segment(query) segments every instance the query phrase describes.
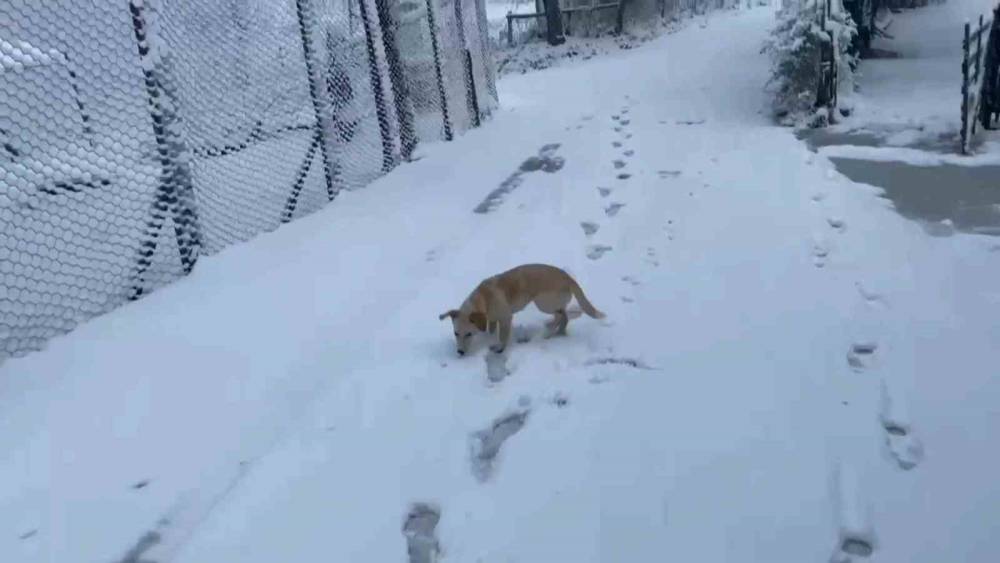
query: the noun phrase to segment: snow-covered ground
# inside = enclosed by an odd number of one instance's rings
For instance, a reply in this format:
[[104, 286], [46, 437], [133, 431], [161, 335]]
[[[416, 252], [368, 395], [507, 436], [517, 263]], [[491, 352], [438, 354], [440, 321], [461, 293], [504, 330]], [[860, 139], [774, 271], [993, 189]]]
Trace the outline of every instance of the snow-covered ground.
[[[887, 28], [891, 38], [876, 37], [872, 47], [882, 52], [882, 57], [864, 60], [861, 64], [860, 92], [851, 99], [856, 114], [831, 130], [873, 133], [889, 146], [910, 146], [942, 152], [958, 151], [960, 129], [962, 41], [964, 22], [976, 22], [981, 14], [988, 18], [998, 0], [949, 0], [944, 3], [893, 13], [886, 12], [879, 25]], [[1000, 152], [997, 135], [987, 133], [984, 137], [989, 152]], [[988, 147], [996, 143], [995, 150]]]
[[[443, 561], [766, 561], [993, 562], [1000, 551], [1000, 464], [995, 438], [1000, 428], [1000, 290], [1000, 239], [960, 234], [938, 239], [896, 214], [874, 188], [853, 184], [765, 115], [767, 62], [758, 50], [774, 19], [769, 9], [721, 14], [633, 50], [500, 81], [502, 108], [489, 123], [454, 142], [424, 147], [423, 157], [301, 220], [202, 260], [193, 275], [52, 341], [46, 350], [0, 366], [0, 562], [153, 561], [402, 561], [438, 546]], [[449, 326], [436, 315], [458, 304], [481, 278], [531, 260], [569, 268], [608, 320], [576, 319], [567, 338], [542, 339], [537, 312], [517, 317], [521, 339], [503, 361], [455, 357]], [[519, 173], [523, 161], [542, 155], [544, 169]], [[472, 212], [493, 193], [489, 213]]]

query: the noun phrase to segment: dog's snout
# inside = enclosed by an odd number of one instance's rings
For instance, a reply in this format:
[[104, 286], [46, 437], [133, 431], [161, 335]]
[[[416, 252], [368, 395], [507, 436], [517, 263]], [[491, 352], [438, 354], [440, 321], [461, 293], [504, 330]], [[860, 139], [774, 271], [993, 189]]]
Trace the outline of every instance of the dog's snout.
[[458, 349], [457, 352], [459, 356], [464, 356], [465, 354], [465, 350]]

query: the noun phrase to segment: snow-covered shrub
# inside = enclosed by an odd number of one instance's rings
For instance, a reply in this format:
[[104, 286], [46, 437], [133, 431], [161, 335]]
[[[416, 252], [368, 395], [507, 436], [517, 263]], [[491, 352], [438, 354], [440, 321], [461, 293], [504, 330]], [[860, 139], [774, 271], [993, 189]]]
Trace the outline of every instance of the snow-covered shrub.
[[768, 83], [773, 93], [772, 108], [775, 116], [783, 123], [793, 125], [807, 123], [814, 126], [822, 126], [835, 117], [822, 110], [817, 114], [816, 102], [820, 78], [820, 58], [822, 45], [830, 40], [832, 30], [835, 51], [838, 55], [838, 96], [851, 93], [855, 84], [856, 57], [850, 52], [851, 42], [857, 31], [855, 24], [839, 0], [832, 0], [831, 15], [826, 22], [826, 30], [821, 29], [821, 12], [825, 7], [826, 0], [804, 0], [800, 3], [794, 0], [779, 12], [778, 21], [770, 37], [765, 43], [763, 51], [771, 57], [772, 65], [771, 75]]

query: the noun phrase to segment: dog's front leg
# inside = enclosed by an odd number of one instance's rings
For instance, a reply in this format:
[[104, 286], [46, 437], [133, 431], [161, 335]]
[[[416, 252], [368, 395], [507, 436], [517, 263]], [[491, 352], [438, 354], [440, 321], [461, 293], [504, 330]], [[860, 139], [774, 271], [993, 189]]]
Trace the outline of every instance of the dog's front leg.
[[498, 321], [499, 328], [498, 343], [491, 347], [491, 350], [496, 353], [503, 353], [509, 342], [511, 334], [512, 324], [512, 317], [508, 316]]

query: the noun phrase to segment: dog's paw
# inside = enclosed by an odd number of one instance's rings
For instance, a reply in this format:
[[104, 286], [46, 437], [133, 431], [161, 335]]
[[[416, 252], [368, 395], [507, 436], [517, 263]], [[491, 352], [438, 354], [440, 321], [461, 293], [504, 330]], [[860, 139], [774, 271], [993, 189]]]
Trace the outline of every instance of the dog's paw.
[[496, 345], [491, 345], [490, 347], [490, 351], [496, 354], [503, 354], [505, 348], [504, 346]]

